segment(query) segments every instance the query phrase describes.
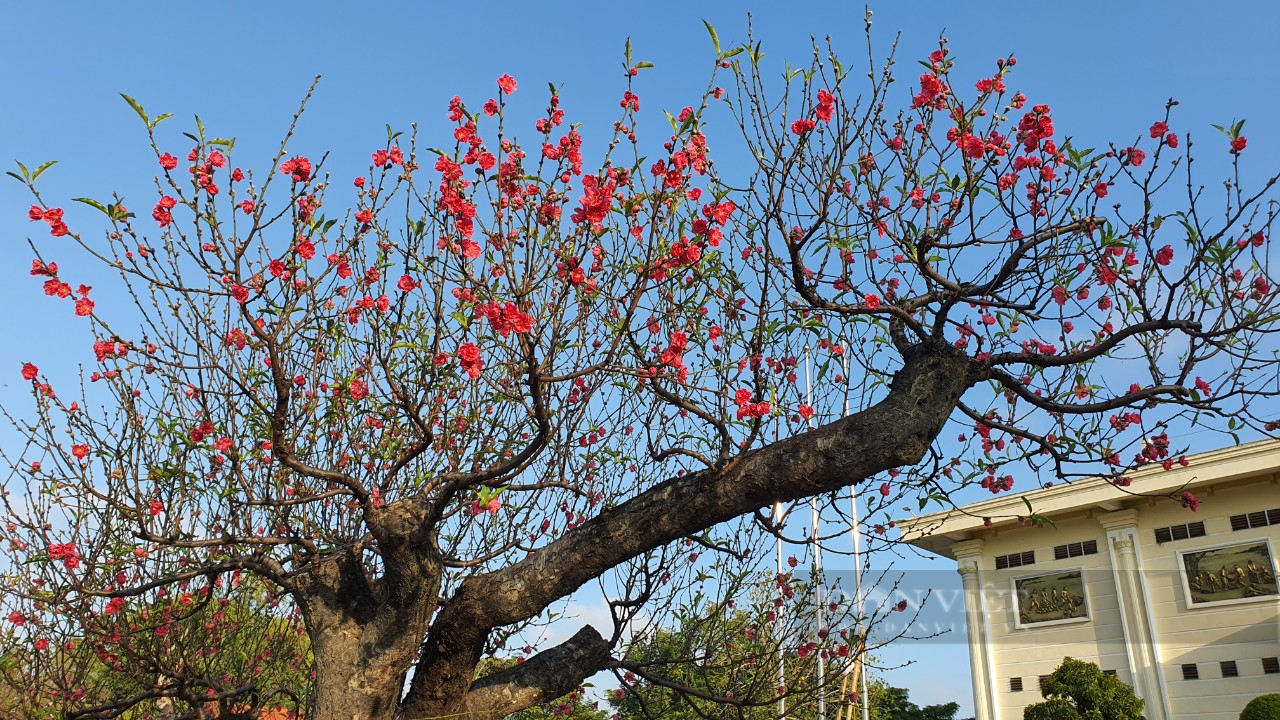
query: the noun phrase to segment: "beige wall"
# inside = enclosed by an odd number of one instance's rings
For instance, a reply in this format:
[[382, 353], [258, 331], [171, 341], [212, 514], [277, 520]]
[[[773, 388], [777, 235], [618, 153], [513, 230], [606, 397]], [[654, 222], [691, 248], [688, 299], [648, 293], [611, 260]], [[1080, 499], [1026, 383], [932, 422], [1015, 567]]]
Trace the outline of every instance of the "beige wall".
[[[1143, 567], [1160, 644], [1167, 691], [1174, 717], [1201, 720], [1236, 720], [1247, 701], [1260, 694], [1280, 691], [1280, 675], [1264, 675], [1260, 658], [1280, 656], [1280, 600], [1273, 599], [1239, 604], [1188, 608], [1179, 571], [1178, 552], [1265, 538], [1269, 539], [1274, 562], [1280, 547], [1280, 526], [1231, 531], [1229, 516], [1280, 506], [1280, 485], [1271, 479], [1214, 487], [1211, 492], [1203, 492], [1200, 510], [1193, 514], [1171, 502], [1156, 502], [1140, 508], [1139, 523]], [[1156, 544], [1152, 529], [1195, 520], [1204, 521], [1206, 536]], [[1235, 659], [1240, 676], [1236, 678], [1222, 678], [1219, 662]], [[1182, 663], [1197, 663], [1201, 680], [1182, 680]]]
[[[1235, 481], [1228, 486], [1198, 489], [1203, 504], [1195, 514], [1169, 499], [1142, 499], [1128, 505], [1137, 512], [1138, 555], [1159, 643], [1159, 657], [1172, 717], [1200, 720], [1235, 720], [1248, 699], [1267, 692], [1280, 692], [1280, 675], [1263, 675], [1260, 658], [1280, 655], [1280, 600], [1273, 599], [1224, 606], [1187, 608], [1176, 552], [1270, 537], [1273, 556], [1280, 550], [1280, 526], [1232, 532], [1228, 516], [1280, 506], [1280, 486], [1273, 480]], [[1116, 670], [1120, 679], [1133, 683], [1107, 534], [1098, 519], [1108, 511], [1096, 508], [1054, 517], [1056, 527], [1007, 527], [983, 533], [983, 573], [994, 670], [993, 691], [999, 720], [1020, 720], [1024, 706], [1041, 700], [1037, 677], [1052, 672], [1065, 655], [1096, 662], [1105, 670]], [[1018, 629], [1011, 600], [1012, 578], [1083, 567], [1090, 618], [1087, 622]], [[1157, 544], [1152, 529], [1203, 520], [1207, 536]], [[1089, 540], [1098, 541], [1098, 554], [1054, 561], [1053, 546]], [[996, 571], [994, 557], [1028, 550], [1036, 551], [1036, 564]], [[1223, 660], [1236, 660], [1240, 678], [1222, 678], [1219, 664]], [[1181, 664], [1197, 662], [1201, 680], [1183, 681]], [[1023, 677], [1023, 692], [1010, 692], [1010, 677]]]

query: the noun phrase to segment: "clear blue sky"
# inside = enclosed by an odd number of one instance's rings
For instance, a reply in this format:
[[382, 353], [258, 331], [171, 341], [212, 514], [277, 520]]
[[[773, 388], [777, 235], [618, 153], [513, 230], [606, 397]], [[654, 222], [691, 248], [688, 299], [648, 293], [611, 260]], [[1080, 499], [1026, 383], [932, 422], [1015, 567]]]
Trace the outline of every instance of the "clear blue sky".
[[[238, 137], [237, 160], [248, 166], [265, 164], [313, 75], [325, 76], [293, 147], [314, 156], [331, 149], [338, 178], [367, 167], [368, 153], [385, 139], [384, 127], [420, 122], [428, 138], [443, 131], [447, 99], [459, 93], [476, 104], [494, 93], [494, 78], [505, 72], [515, 75], [531, 112], [542, 106], [546, 81], [559, 85], [571, 119], [602, 130], [615, 118], [622, 83], [619, 72], [623, 42], [630, 35], [637, 58], [657, 64], [639, 84], [647, 111], [678, 108], [694, 100], [705, 85], [711, 53], [702, 18], [715, 24], [725, 47], [745, 38], [747, 3], [663, 2], [640, 3], [405, 3], [403, 7], [371, 2], [247, 3], [7, 3], [7, 36], [0, 50], [0, 163], [62, 161], [40, 181], [51, 202], [64, 205], [72, 228], [88, 228], [95, 211], [67, 202], [72, 196], [106, 198], [118, 188], [139, 212], [150, 207], [146, 181], [155, 171], [140, 123], [117, 93], [132, 94], [153, 114], [175, 112], [165, 127], [174, 152], [187, 148], [178, 135], [198, 112], [213, 135]], [[1280, 2], [1111, 2], [1054, 3], [883, 2], [875, 9], [875, 42], [882, 55], [901, 29], [898, 75], [906, 81], [944, 29], [965, 78], [991, 71], [995, 57], [1012, 52], [1020, 59], [1010, 85], [1053, 107], [1059, 133], [1075, 135], [1084, 146], [1131, 142], [1161, 115], [1166, 98], [1181, 100], [1172, 129], [1199, 137], [1205, 155], [1223, 141], [1209, 125], [1246, 117], [1251, 174], [1280, 164], [1275, 35], [1280, 29]], [[30, 200], [17, 182], [0, 177], [0, 297], [6, 341], [0, 347], [0, 404], [27, 409], [18, 366], [27, 359], [67, 378], [77, 364], [92, 361], [89, 339], [63, 304], [46, 301], [29, 269], [28, 235], [68, 270], [77, 268], [64, 244], [24, 217]], [[832, 35], [847, 64], [866, 65], [860, 3], [773, 2], [753, 8], [756, 32], [773, 59], [807, 60], [810, 35]], [[966, 650], [960, 643], [903, 651], [895, 662], [917, 656], [919, 664], [889, 676], [922, 703], [958, 699], [970, 713]], [[950, 567], [949, 563], [909, 561], [908, 567]], [[0, 428], [0, 442], [13, 443], [13, 433]], [[904, 105], [909, 91], [904, 81], [897, 90]]]

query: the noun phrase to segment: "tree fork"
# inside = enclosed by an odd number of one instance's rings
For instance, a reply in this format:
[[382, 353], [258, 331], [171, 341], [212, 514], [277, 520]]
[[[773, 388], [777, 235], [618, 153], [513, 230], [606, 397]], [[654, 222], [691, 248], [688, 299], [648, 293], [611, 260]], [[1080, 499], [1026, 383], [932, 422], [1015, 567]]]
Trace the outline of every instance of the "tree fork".
[[[553, 603], [625, 560], [775, 502], [800, 499], [861, 482], [881, 472], [921, 460], [963, 394], [979, 377], [970, 358], [946, 343], [920, 343], [909, 348], [884, 400], [864, 411], [745, 454], [722, 469], [709, 469], [669, 479], [636, 497], [604, 512], [516, 564], [465, 580], [439, 613], [429, 633], [401, 717], [421, 719], [463, 712], [494, 718], [536, 704], [546, 694], [537, 690], [536, 682], [546, 677], [536, 671], [509, 671], [506, 694], [481, 691], [493, 686], [471, 681], [490, 630], [533, 617]], [[583, 651], [574, 658], [603, 660], [562, 667], [562, 674], [572, 671], [573, 678], [556, 677], [556, 685], [572, 687], [606, 666], [607, 655]], [[560, 647], [542, 653], [569, 653]]]

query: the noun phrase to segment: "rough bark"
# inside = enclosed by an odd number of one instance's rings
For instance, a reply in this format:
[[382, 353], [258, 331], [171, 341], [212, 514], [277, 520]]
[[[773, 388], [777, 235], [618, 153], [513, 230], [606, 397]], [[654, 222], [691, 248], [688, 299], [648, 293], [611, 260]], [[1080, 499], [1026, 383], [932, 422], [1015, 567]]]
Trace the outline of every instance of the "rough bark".
[[[498, 717], [525, 707], [561, 687], [571, 687], [606, 666], [607, 657], [588, 636], [579, 640], [583, 647], [554, 648], [503, 674], [501, 680], [471, 681], [490, 630], [533, 617], [553, 602], [631, 557], [773, 503], [803, 498], [857, 483], [885, 470], [917, 462], [923, 457], [967, 388], [979, 379], [968, 359], [949, 345], [940, 343], [910, 347], [885, 399], [869, 409], [746, 454], [723, 469], [707, 470], [669, 479], [626, 502], [608, 510], [519, 563], [465, 580], [434, 620], [402, 709], [403, 717], [424, 719], [466, 712], [468, 717]], [[544, 667], [553, 662], [560, 671], [552, 688]]]
[[431, 542], [410, 551], [404, 543], [392, 541], [382, 551], [389, 570], [375, 581], [370, 581], [356, 553], [340, 554], [314, 565], [303, 578], [296, 596], [306, 618], [316, 674], [313, 716], [314, 720], [379, 720], [396, 717], [406, 677], [429, 626], [439, 592], [441, 573], [436, 547]]

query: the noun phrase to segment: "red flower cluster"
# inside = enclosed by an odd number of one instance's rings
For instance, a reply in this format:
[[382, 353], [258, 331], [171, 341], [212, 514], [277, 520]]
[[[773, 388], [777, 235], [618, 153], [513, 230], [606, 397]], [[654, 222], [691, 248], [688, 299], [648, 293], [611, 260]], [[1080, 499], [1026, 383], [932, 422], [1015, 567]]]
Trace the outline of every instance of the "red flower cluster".
[[389, 150], [379, 149], [372, 154], [372, 164], [377, 167], [381, 167], [388, 168], [394, 165], [403, 165], [403, 151], [398, 147], [394, 147]]
[[473, 379], [478, 378], [483, 368], [483, 364], [478, 347], [473, 343], [468, 342], [460, 346], [455, 353], [459, 359], [462, 369]]
[[93, 342], [93, 350], [98, 362], [103, 362], [107, 359], [123, 358], [127, 356], [128, 348], [128, 344], [111, 340], [104, 340]]
[[48, 553], [49, 560], [62, 560], [64, 567], [69, 570], [74, 570], [80, 563], [79, 555], [77, 551], [74, 543], [66, 543], [62, 544], [51, 544]]
[[1188, 508], [1193, 512], [1198, 511], [1199, 501], [1193, 493], [1189, 492], [1182, 492], [1181, 499], [1182, 506]]
[[203, 443], [207, 436], [211, 434], [215, 431], [215, 427], [210, 421], [202, 421], [189, 430], [189, 437], [192, 443], [199, 444]]
[[735, 394], [735, 402], [737, 406], [737, 417], [739, 420], [749, 418], [760, 418], [766, 416], [771, 412], [770, 402], [752, 402], [752, 392], [747, 389], [738, 389]]
[[813, 130], [816, 126], [815, 120], [808, 118], [802, 118], [794, 121], [790, 126], [791, 133], [801, 136]]
[[1261, 231], [1259, 231], [1248, 238], [1242, 238], [1236, 241], [1237, 248], [1241, 249], [1245, 249], [1251, 244], [1255, 247], [1262, 247], [1265, 243], [1265, 234]]
[[53, 208], [43, 209], [38, 206], [34, 205], [29, 208], [28, 216], [31, 221], [36, 221], [43, 220], [50, 225], [50, 234], [55, 237], [66, 236], [69, 232], [67, 225], [63, 222], [63, 210], [60, 208]]
[[285, 174], [291, 175], [293, 182], [307, 182], [310, 178], [311, 173], [313, 168], [311, 162], [305, 157], [299, 156], [290, 159], [281, 164], [280, 171]]
[[917, 109], [927, 106], [931, 106], [938, 110], [946, 107], [946, 99], [947, 85], [937, 75], [930, 73], [920, 75], [919, 77], [921, 91], [913, 99], [911, 109]]
[[683, 360], [683, 356], [688, 346], [688, 336], [686, 332], [677, 331], [671, 333], [669, 346], [661, 352], [660, 359], [663, 364], [677, 370], [679, 382], [687, 381], [689, 371]]
[[975, 83], [975, 87], [978, 92], [985, 94], [994, 93], [999, 94], [1003, 94], [1007, 89], [1002, 77], [1003, 76], [997, 75], [990, 78], [983, 78]]
[[[959, 129], [954, 127], [948, 130], [947, 136], [948, 140], [956, 145], [968, 157], [978, 159], [989, 153], [1001, 158], [1006, 155], [1010, 144], [1003, 135], [992, 131], [987, 139], [969, 132], [961, 133]], [[1025, 168], [1027, 160], [1018, 158], [1023, 161]], [[1015, 169], [1023, 169], [1016, 166], [1019, 164], [1015, 162]]]
[[1054, 128], [1048, 105], [1041, 104], [1033, 106], [1032, 112], [1026, 113], [1019, 123], [1018, 141], [1023, 143], [1026, 152], [1032, 152], [1036, 150], [1040, 142], [1051, 138], [1054, 134]]
[[162, 228], [168, 226], [172, 221], [172, 215], [170, 211], [176, 206], [176, 201], [172, 196], [164, 195], [153, 209], [152, 216]]
[[593, 228], [600, 228], [610, 209], [617, 184], [613, 178], [609, 178], [603, 181], [595, 176], [589, 175], [582, 179], [584, 193], [580, 200], [581, 206], [575, 210], [571, 218], [576, 223], [589, 222]]
[[824, 122], [831, 122], [835, 107], [835, 98], [827, 89], [820, 89], [817, 93], [817, 104], [814, 109], [814, 114], [817, 119]]
[[237, 350], [244, 350], [247, 344], [248, 338], [244, 331], [239, 328], [234, 328], [227, 333], [224, 344], [228, 347], [233, 347]]
[[506, 95], [512, 95], [517, 89], [517, 81], [509, 75], [504, 73], [503, 75], [498, 78], [497, 83], [502, 93]]
[[532, 316], [519, 310], [515, 303], [509, 302], [501, 305], [495, 301], [477, 306], [477, 311], [485, 316], [489, 321], [492, 327], [504, 338], [509, 337], [512, 332], [519, 334], [531, 332], [533, 325], [533, 320]]
[[1198, 375], [1195, 379], [1195, 386], [1205, 398], [1211, 397], [1213, 393], [1212, 387]]
[[57, 278], [58, 268], [57, 263], [51, 263], [47, 265], [38, 260], [33, 260], [30, 274], [34, 276], [45, 276], [51, 278], [43, 284], [43, 290], [46, 295], [64, 298], [71, 296], [72, 292], [70, 285]]

